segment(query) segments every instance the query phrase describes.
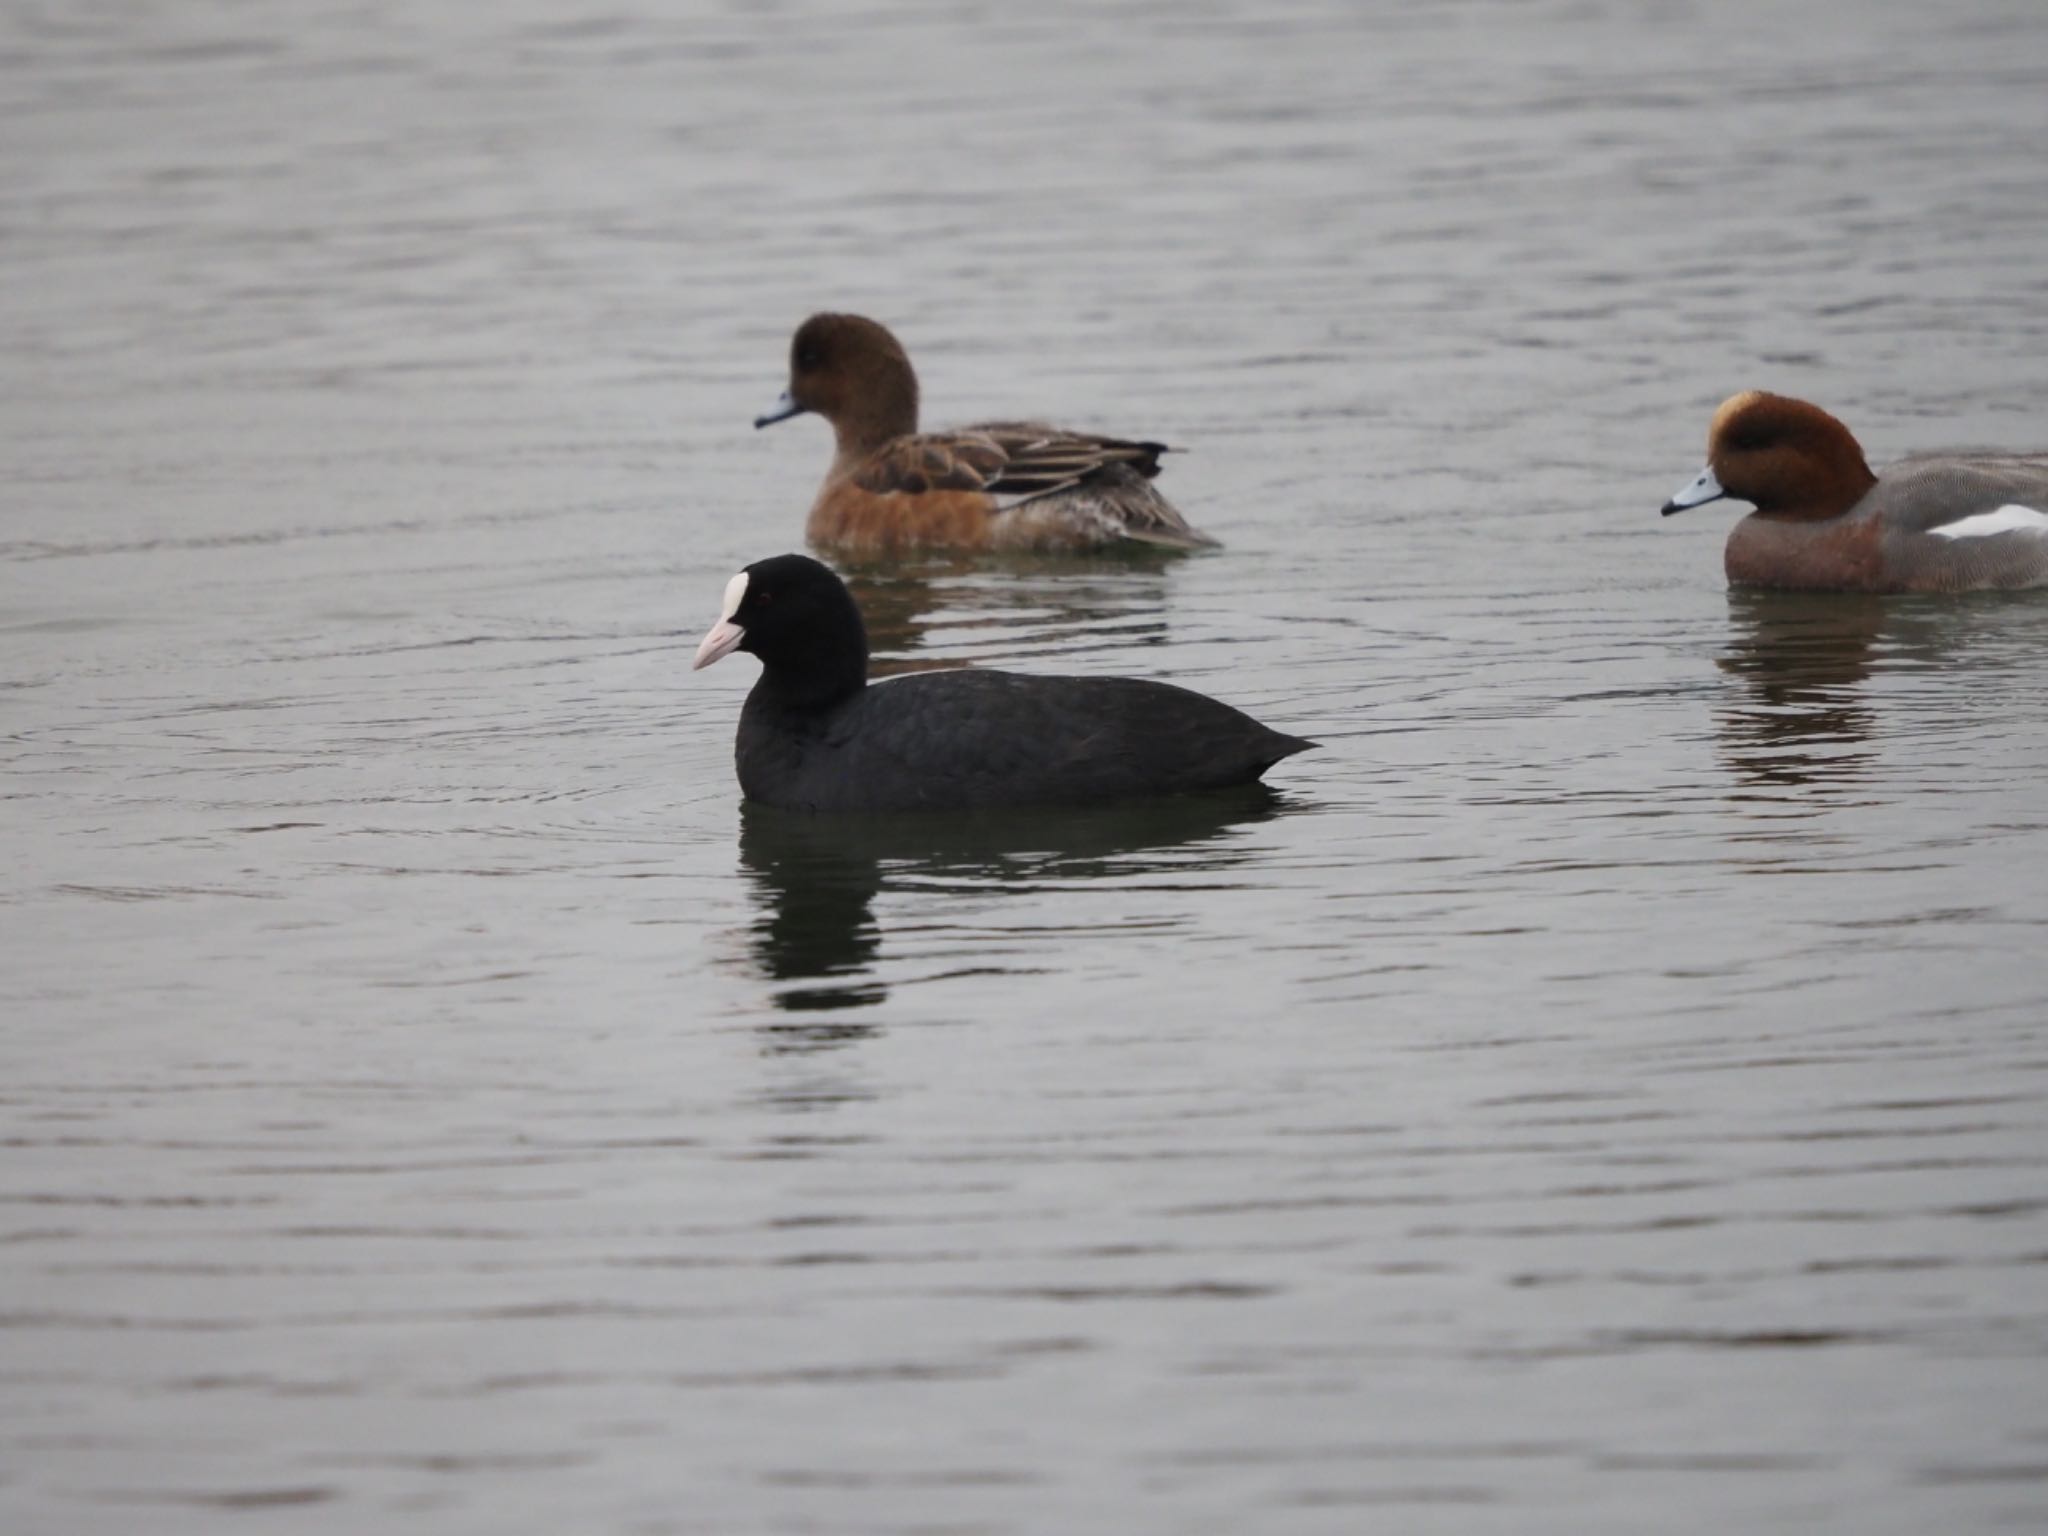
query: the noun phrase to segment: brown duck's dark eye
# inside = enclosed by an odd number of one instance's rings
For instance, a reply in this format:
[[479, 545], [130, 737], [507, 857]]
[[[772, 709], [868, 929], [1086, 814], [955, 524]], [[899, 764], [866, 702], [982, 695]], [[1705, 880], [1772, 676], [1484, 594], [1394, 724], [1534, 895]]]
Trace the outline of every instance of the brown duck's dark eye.
[[815, 347], [805, 347], [798, 351], [795, 359], [797, 367], [801, 370], [809, 370], [817, 368], [821, 361], [821, 355]]

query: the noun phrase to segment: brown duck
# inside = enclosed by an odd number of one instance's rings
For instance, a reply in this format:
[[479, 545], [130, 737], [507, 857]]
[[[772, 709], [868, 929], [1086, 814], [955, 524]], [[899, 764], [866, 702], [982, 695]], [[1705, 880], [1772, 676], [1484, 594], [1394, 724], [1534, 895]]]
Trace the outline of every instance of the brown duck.
[[1151, 485], [1167, 445], [1070, 431], [1035, 422], [985, 423], [943, 432], [918, 432], [918, 382], [906, 352], [888, 328], [858, 315], [823, 313], [807, 318], [791, 340], [789, 385], [772, 410], [755, 421], [758, 428], [807, 412], [823, 415], [836, 430], [836, 453], [809, 515], [806, 538], [814, 545], [854, 556], [924, 549], [1082, 551], [1128, 542], [1179, 549], [1211, 548], [1217, 541], [1198, 531]]

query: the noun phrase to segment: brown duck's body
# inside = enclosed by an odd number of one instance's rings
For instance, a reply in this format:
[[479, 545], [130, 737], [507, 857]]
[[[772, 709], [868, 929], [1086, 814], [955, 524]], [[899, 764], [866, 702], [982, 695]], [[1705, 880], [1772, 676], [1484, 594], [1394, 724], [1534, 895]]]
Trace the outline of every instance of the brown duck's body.
[[1015, 550], [1081, 550], [1127, 540], [1185, 548], [1204, 547], [1213, 542], [1189, 527], [1178, 513], [1149, 483], [1165, 445], [1073, 433], [1037, 423], [982, 424], [947, 433], [895, 436], [849, 462], [836, 460], [811, 510], [806, 535], [813, 544], [858, 554], [928, 548]]
[[1130, 542], [1183, 549], [1210, 547], [1216, 542], [1198, 531], [1150, 484], [1167, 445], [1070, 431], [1037, 422], [999, 422], [928, 434], [917, 431], [918, 389], [907, 355], [886, 328], [856, 315], [816, 315], [803, 324], [791, 344], [791, 385], [779, 408], [757, 425], [813, 410], [833, 423], [838, 450], [810, 513], [806, 536], [814, 545], [857, 556], [925, 549], [1070, 551]]
[[1738, 585], [1874, 592], [1951, 592], [2032, 588], [2048, 584], [2048, 538], [2018, 518], [1998, 532], [1971, 535], [1942, 532], [2008, 508], [2048, 509], [2048, 456], [1934, 454], [1914, 456], [1887, 466], [1847, 511], [1820, 520], [1759, 511], [1742, 519], [1729, 536], [1724, 563], [1729, 581]]
[[1707, 470], [1664, 507], [1667, 514], [1726, 495], [1756, 506], [1730, 533], [1723, 558], [1727, 578], [1733, 585], [1805, 590], [1876, 592], [1954, 592], [2048, 586], [2048, 456], [1971, 453], [1914, 455], [1873, 474], [1850, 430], [1827, 412], [1802, 401], [1751, 390], [1723, 402], [1710, 428]]

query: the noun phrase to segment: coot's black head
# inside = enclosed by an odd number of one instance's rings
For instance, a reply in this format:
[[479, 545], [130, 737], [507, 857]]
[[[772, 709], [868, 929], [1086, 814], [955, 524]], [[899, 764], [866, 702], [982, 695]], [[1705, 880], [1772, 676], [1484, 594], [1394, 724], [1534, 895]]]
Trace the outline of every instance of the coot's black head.
[[865, 685], [868, 644], [859, 610], [844, 582], [826, 566], [804, 555], [789, 554], [752, 563], [729, 581], [718, 623], [701, 639], [693, 669], [702, 669], [735, 650], [751, 652], [763, 662], [765, 678], [794, 703], [828, 703]]

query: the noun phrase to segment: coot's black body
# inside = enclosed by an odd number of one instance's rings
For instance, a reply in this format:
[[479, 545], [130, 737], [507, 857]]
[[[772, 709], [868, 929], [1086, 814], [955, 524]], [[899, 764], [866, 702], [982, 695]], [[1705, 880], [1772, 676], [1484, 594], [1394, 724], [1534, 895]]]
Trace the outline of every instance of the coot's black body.
[[1173, 685], [1133, 679], [1029, 676], [985, 671], [945, 671], [913, 675], [867, 687], [821, 710], [788, 703], [768, 671], [754, 687], [742, 711], [736, 746], [737, 774], [746, 797], [766, 804], [826, 811], [956, 810], [1009, 805], [1069, 805], [1245, 784], [1308, 742], [1273, 731], [1225, 704]]
[[1273, 764], [1314, 744], [1270, 729], [1228, 705], [1171, 684], [1123, 678], [1044, 677], [972, 670], [925, 673], [867, 686], [866, 643], [857, 608], [842, 582], [819, 562], [791, 554], [751, 565], [729, 585], [725, 612], [699, 648], [699, 667], [737, 648], [759, 655], [764, 668], [742, 711], [736, 745], [737, 776], [748, 799], [773, 806], [829, 812], [881, 812], [1088, 804], [1150, 795], [1209, 790], [1256, 781]]

